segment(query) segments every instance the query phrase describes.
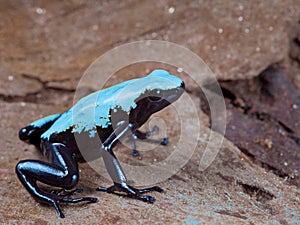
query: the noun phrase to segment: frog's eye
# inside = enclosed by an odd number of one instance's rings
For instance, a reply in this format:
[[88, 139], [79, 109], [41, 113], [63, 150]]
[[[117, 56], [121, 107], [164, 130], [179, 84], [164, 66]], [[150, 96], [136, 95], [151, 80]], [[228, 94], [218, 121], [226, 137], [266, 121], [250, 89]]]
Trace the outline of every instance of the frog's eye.
[[148, 99], [153, 102], [158, 102], [162, 100], [162, 98], [155, 96], [148, 96]]

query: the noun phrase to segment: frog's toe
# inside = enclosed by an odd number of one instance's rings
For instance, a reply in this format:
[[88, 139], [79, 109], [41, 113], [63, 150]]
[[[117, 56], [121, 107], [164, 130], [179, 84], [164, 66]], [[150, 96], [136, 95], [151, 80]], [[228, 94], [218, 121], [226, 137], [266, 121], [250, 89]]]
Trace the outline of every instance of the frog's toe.
[[50, 193], [58, 196], [69, 196], [74, 195], [78, 193], [82, 193], [83, 191], [83, 189], [77, 189], [71, 190], [62, 189], [58, 190], [51, 190]]
[[94, 203], [98, 202], [98, 198], [88, 197], [72, 198], [68, 197], [59, 196], [55, 197], [54, 197], [51, 202], [54, 207], [55, 208], [57, 213], [60, 218], [65, 218], [65, 216], [62, 211], [59, 205], [59, 203], [76, 203], [86, 201], [84, 202]]
[[132, 151], [132, 155], [133, 157], [137, 157], [141, 155], [140, 154], [138, 150], [134, 149]]
[[57, 213], [60, 218], [64, 218], [65, 217], [59, 205], [59, 203], [76, 203], [83, 202], [94, 203], [98, 202], [98, 199], [93, 197], [85, 197], [71, 198], [70, 196], [83, 191], [81, 190], [83, 189], [76, 189], [71, 191], [63, 190], [56, 191], [57, 193], [56, 194], [52, 193], [51, 194], [48, 199], [48, 203], [49, 202], [53, 205], [56, 210]]
[[56, 210], [57, 213], [60, 218], [65, 218], [65, 216], [60, 208], [59, 203], [58, 205], [58, 201], [53, 201], [52, 204]]
[[[119, 184], [115, 183], [114, 185], [108, 188], [103, 187], [99, 187], [98, 186], [97, 191], [101, 191], [114, 194], [120, 196], [125, 196], [141, 200], [145, 202], [153, 203], [155, 200], [155, 198], [151, 196], [141, 194], [146, 193], [154, 191], [159, 192], [163, 192], [163, 189], [157, 186], [154, 186], [149, 188], [141, 189], [137, 189], [128, 185], [124, 184]], [[123, 194], [119, 192], [123, 192], [125, 194]]]
[[155, 199], [154, 197], [146, 195], [140, 195], [136, 197], [138, 198], [137, 199], [141, 200], [145, 202], [152, 203], [150, 204], [154, 203]]
[[162, 193], [164, 190], [158, 186], [153, 186], [153, 187], [142, 189], [135, 189], [134, 187], [134, 190], [140, 194], [146, 193], [154, 191], [157, 192]]
[[76, 198], [64, 197], [59, 201], [61, 202], [70, 203], [74, 203], [85, 202], [94, 203], [98, 202], [98, 199], [93, 197], [82, 197]]
[[160, 144], [166, 146], [164, 145], [168, 145], [169, 141], [167, 137], [163, 138], [162, 137]]

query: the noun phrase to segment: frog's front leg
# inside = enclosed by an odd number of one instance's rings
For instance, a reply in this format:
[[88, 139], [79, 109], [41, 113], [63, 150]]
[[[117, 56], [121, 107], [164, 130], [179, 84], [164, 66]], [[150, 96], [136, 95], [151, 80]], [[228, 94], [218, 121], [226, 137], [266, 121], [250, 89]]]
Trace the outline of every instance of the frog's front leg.
[[119, 193], [122, 192], [126, 193], [126, 196], [132, 197], [143, 201], [153, 203], [155, 199], [154, 197], [146, 195], [141, 194], [153, 191], [162, 192], [164, 190], [157, 186], [152, 187], [143, 189], [137, 189], [127, 185], [127, 180], [125, 175], [117, 159], [112, 150], [112, 146], [121, 138], [129, 134], [132, 128], [131, 124], [127, 125], [118, 127], [114, 133], [104, 142], [102, 148], [101, 153], [107, 170], [114, 183], [114, 185], [108, 188], [102, 187], [98, 187], [96, 191], [102, 191], [119, 195], [123, 195]]
[[59, 216], [63, 218], [64, 216], [58, 204], [63, 202], [70, 203], [75, 203], [84, 201], [91, 202], [97, 202], [97, 198], [88, 197], [72, 198], [70, 196], [75, 193], [80, 192], [79, 188], [73, 191], [65, 191], [65, 193], [59, 192], [47, 192], [40, 189], [37, 184], [37, 181], [53, 186], [67, 189], [71, 189], [75, 187], [78, 181], [79, 176], [78, 165], [75, 156], [65, 145], [58, 143], [43, 142], [42, 146], [49, 163], [36, 160], [24, 160], [19, 162], [16, 167], [16, 172], [21, 182], [32, 196], [39, 202], [52, 204], [55, 208]]
[[136, 143], [135, 143], [137, 138], [146, 142], [151, 143], [157, 144], [166, 145], [170, 142], [169, 141], [167, 137], [163, 138], [155, 139], [148, 138], [153, 135], [153, 133], [160, 131], [158, 130], [160, 129], [156, 126], [154, 126], [151, 130], [144, 132], [137, 130], [133, 131], [131, 137], [130, 136], [130, 141], [132, 152], [132, 156], [134, 156], [135, 157], [140, 155], [138, 150], [136, 150]]

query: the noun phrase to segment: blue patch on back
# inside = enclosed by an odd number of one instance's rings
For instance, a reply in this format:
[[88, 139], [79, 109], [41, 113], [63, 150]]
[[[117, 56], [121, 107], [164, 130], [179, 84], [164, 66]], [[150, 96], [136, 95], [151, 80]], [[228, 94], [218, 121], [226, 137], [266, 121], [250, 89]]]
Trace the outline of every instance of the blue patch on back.
[[34, 126], [32, 127], [40, 128], [44, 125], [48, 123], [56, 120], [60, 115], [61, 114], [53, 114], [55, 115], [51, 115], [44, 117], [29, 124], [29, 126]]
[[136, 99], [148, 90], [158, 89], [163, 90], [168, 90], [180, 87], [182, 81], [177, 77], [170, 74], [164, 70], [155, 70], [147, 76], [140, 78], [127, 81], [108, 88], [93, 93], [81, 99], [70, 109], [61, 115], [55, 122], [41, 137], [43, 139], [49, 139], [52, 134], [63, 132], [71, 128], [73, 133], [89, 132], [89, 137], [94, 137], [96, 134], [96, 127], [108, 128], [111, 125], [110, 110], [120, 108], [129, 115], [131, 109], [133, 109], [137, 106], [135, 102]]

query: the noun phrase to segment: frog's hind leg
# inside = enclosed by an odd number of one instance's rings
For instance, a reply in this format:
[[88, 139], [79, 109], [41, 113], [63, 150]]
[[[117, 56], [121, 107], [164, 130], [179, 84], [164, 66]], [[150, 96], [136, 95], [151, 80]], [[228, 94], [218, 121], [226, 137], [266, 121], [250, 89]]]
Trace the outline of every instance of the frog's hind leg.
[[167, 137], [163, 138], [155, 139], [148, 138], [154, 133], [159, 131], [159, 128], [156, 126], [155, 125], [152, 129], [146, 132], [144, 132], [137, 130], [133, 131], [133, 134], [131, 140], [132, 156], [137, 157], [135, 156], [139, 156], [139, 153], [137, 149], [136, 151], [135, 139], [137, 139], [137, 138], [146, 142], [153, 143], [155, 143], [163, 145], [167, 145], [168, 143], [169, 142]]
[[39, 202], [52, 204], [55, 208], [59, 216], [63, 219], [64, 215], [59, 207], [59, 203], [75, 203], [84, 201], [89, 202], [97, 202], [97, 198], [87, 197], [71, 198], [71, 195], [81, 191], [79, 188], [74, 191], [65, 191], [65, 193], [59, 192], [47, 192], [40, 189], [37, 184], [37, 181], [53, 186], [67, 189], [71, 189], [75, 187], [78, 181], [79, 176], [78, 165], [74, 154], [63, 144], [44, 142], [43, 145], [46, 157], [50, 162], [44, 162], [36, 160], [24, 160], [19, 162], [16, 167], [16, 172], [20, 180], [30, 194]]
[[40, 149], [40, 145], [41, 141], [40, 136], [53, 125], [53, 124], [60, 116], [60, 114], [55, 114], [40, 119], [20, 129], [19, 134], [19, 138], [23, 141], [34, 145], [38, 148]]

